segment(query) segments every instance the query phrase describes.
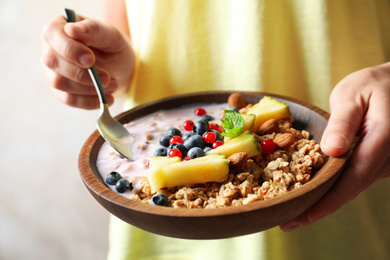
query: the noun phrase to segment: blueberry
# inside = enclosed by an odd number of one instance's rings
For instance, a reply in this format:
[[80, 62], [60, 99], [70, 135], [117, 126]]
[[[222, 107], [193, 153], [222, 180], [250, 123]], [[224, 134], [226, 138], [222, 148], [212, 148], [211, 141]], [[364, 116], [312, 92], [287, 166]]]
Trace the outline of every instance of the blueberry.
[[193, 128], [193, 132], [199, 135], [204, 135], [202, 134], [208, 130], [208, 122], [205, 120], [199, 120], [195, 122]]
[[151, 199], [150, 203], [151, 205], [162, 206], [168, 206], [169, 202], [168, 198], [163, 194], [162, 193], [158, 193], [154, 195]]
[[198, 118], [200, 119], [196, 120], [196, 122], [202, 121], [206, 123], [207, 124], [209, 124], [209, 121], [205, 118]]
[[160, 138], [159, 143], [161, 146], [167, 147], [169, 146], [169, 142], [171, 137], [170, 135], [164, 135]]
[[108, 176], [107, 174], [106, 181], [106, 183], [109, 185], [115, 185], [121, 178], [122, 180], [122, 176], [119, 173], [114, 171], [115, 172], [111, 172]]
[[192, 159], [195, 159], [196, 158], [205, 156], [205, 153], [202, 148], [196, 147], [191, 148], [188, 152], [186, 156]]
[[214, 120], [214, 117], [210, 115], [205, 114], [207, 115], [203, 115], [197, 120], [201, 120], [204, 119], [209, 122], [210, 121]]
[[213, 149], [210, 147], [205, 147], [203, 150], [205, 153]]
[[185, 133], [182, 137], [183, 142], [188, 138], [196, 134], [192, 132], [187, 132], [189, 133]]
[[121, 179], [116, 183], [115, 187], [117, 191], [117, 192], [122, 193], [123, 193], [131, 187], [132, 190], [132, 184], [126, 179]]
[[168, 154], [167, 148], [163, 147], [156, 149], [153, 154], [153, 156], [167, 156]]
[[239, 110], [235, 107], [233, 106], [228, 109], [236, 112], [239, 112]]
[[187, 154], [188, 149], [182, 144], [180, 143], [175, 143], [171, 144], [168, 148], [168, 154], [171, 149], [179, 149], [182, 155], [182, 158], [184, 158]]
[[[216, 140], [219, 141], [223, 141], [223, 137], [221, 133], [219, 131], [212, 129], [208, 130], [204, 133], [210, 132], [213, 132], [216, 136]], [[204, 134], [203, 135], [204, 137]]]
[[194, 147], [198, 147], [203, 149], [205, 147], [205, 143], [202, 137], [202, 136], [196, 134], [188, 138], [184, 141], [184, 146], [185, 146], [187, 150], [189, 150]]
[[176, 135], [182, 137], [182, 134], [180, 130], [176, 128], [173, 127], [173, 128], [168, 129], [166, 133], [166, 135], [172, 136], [171, 137]]

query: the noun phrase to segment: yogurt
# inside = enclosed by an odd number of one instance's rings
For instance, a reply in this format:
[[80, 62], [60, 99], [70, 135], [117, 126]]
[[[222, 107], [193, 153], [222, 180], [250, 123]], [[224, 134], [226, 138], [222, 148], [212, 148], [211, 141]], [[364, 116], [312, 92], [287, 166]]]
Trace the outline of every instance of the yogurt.
[[[107, 175], [114, 171], [119, 173], [124, 178], [130, 181], [133, 186], [133, 190], [121, 194], [126, 197], [131, 198], [136, 195], [136, 192], [140, 189], [141, 183], [148, 174], [148, 165], [149, 157], [152, 156], [155, 150], [160, 147], [159, 140], [161, 136], [165, 135], [168, 129], [174, 127], [180, 129], [183, 135], [187, 132], [183, 127], [183, 122], [187, 120], [192, 120], [195, 122], [199, 117], [194, 114], [194, 110], [199, 107], [205, 108], [207, 114], [214, 117], [213, 121], [219, 124], [223, 116], [223, 111], [228, 108], [228, 104], [193, 104], [172, 109], [166, 110], [160, 110], [151, 114], [136, 119], [124, 125], [134, 137], [135, 141], [132, 148], [134, 160], [132, 161], [117, 154], [107, 142], [104, 143], [99, 151], [97, 158], [97, 168], [104, 181]], [[114, 186], [108, 185], [112, 190], [116, 191]]]

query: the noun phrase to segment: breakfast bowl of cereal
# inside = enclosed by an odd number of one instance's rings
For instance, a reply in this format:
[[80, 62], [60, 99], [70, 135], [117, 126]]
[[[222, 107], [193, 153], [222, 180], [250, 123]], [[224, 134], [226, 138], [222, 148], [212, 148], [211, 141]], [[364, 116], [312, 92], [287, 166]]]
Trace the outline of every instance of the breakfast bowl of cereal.
[[152, 233], [172, 237], [190, 239], [220, 239], [256, 233], [284, 223], [303, 213], [321, 199], [334, 184], [348, 160], [349, 154], [338, 157], [329, 157], [322, 153], [319, 143], [329, 117], [328, 113], [310, 104], [288, 97], [266, 93], [218, 91], [194, 93], [166, 98], [138, 106], [115, 117], [136, 137], [133, 146], [134, 160], [129, 160], [113, 151], [96, 130], [85, 142], [79, 154], [79, 169], [82, 180], [93, 197], [110, 213], [132, 225]]

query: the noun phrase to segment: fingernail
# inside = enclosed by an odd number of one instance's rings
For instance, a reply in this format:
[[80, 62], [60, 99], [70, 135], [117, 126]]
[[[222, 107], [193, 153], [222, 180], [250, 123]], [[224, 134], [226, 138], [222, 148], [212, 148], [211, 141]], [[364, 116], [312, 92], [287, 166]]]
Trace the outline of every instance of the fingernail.
[[288, 224], [288, 225], [283, 227], [282, 231], [285, 232], [290, 232], [302, 226], [300, 225], [302, 224], [296, 223], [290, 223], [292, 224]]
[[91, 54], [89, 53], [85, 53], [79, 56], [79, 60], [80, 64], [86, 67], [91, 67], [93, 64], [93, 58]]
[[325, 142], [325, 145], [332, 148], [344, 148], [346, 146], [346, 142], [345, 138], [341, 136], [336, 134], [333, 134], [328, 136]]
[[307, 214], [307, 218], [310, 222], [311, 223], [317, 222], [318, 221], [329, 215], [329, 213], [327, 212], [321, 212], [317, 213], [315, 212], [313, 213], [309, 213]]

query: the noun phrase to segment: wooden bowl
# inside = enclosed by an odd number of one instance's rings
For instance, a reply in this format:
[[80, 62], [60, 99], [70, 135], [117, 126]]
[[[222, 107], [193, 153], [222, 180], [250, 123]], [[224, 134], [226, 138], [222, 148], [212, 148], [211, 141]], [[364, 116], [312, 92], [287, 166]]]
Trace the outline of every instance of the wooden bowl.
[[[83, 181], [89, 191], [98, 202], [111, 213], [126, 222], [137, 227], [150, 232], [171, 237], [191, 239], [216, 239], [232, 237], [254, 233], [268, 229], [290, 220], [304, 212], [319, 200], [332, 186], [339, 176], [347, 160], [348, 155], [340, 157], [331, 157], [323, 156], [326, 162], [320, 170], [312, 175], [312, 179], [301, 187], [278, 197], [245, 205], [213, 209], [179, 209], [157, 206], [153, 206], [131, 200], [113, 191], [107, 187], [96, 167], [97, 154], [104, 141], [96, 130], [86, 141], [79, 155], [79, 170]], [[310, 104], [294, 99], [278, 95], [256, 92], [242, 92], [247, 103], [256, 103], [265, 95], [274, 97], [288, 104], [295, 119], [293, 127], [300, 130], [304, 129], [310, 132], [313, 139], [319, 142], [329, 117], [328, 113]], [[116, 119], [122, 123], [126, 123], [139, 117], [163, 109], [173, 108], [190, 103], [225, 103], [232, 92], [204, 92], [177, 96], [163, 99], [136, 107], [117, 116]]]

